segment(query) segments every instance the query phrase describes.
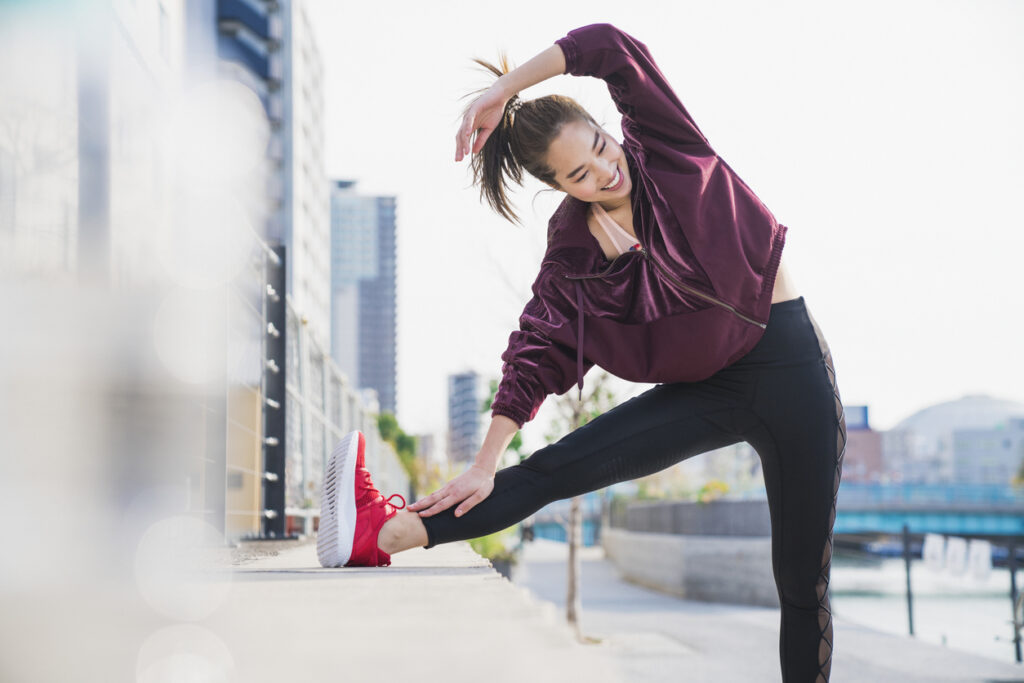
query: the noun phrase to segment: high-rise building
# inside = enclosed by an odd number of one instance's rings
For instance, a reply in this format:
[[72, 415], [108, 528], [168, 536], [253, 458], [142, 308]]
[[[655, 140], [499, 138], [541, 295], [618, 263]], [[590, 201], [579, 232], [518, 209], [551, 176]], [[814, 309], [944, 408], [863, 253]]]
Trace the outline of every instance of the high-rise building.
[[[285, 176], [288, 172], [285, 162], [286, 131], [285, 106], [288, 91], [285, 84], [284, 6], [273, 3], [256, 3], [239, 0], [188, 0], [189, 27], [187, 35], [190, 70], [197, 81], [216, 77], [236, 81], [256, 95], [261, 103], [269, 130], [266, 148], [250, 150], [257, 159], [258, 172], [254, 184], [258, 199], [250, 202], [252, 227], [261, 238], [288, 247], [282, 236], [285, 232]], [[216, 58], [208, 60], [207, 55], [212, 52]]]
[[330, 208], [329, 187], [324, 160], [324, 77], [323, 62], [303, 0], [280, 0], [284, 21], [283, 42], [284, 64], [284, 122], [282, 129], [284, 140], [284, 204], [279, 236], [289, 252], [288, 291], [296, 307], [306, 318], [311, 332], [327, 347], [330, 339]]
[[389, 196], [371, 196], [358, 194], [354, 181], [334, 181], [331, 194], [331, 352], [337, 363], [357, 386], [376, 389], [381, 410], [396, 413], [397, 396], [396, 387], [396, 286], [397, 282], [395, 197]]
[[448, 451], [449, 461], [453, 464], [472, 464], [483, 442], [483, 404], [488, 392], [488, 384], [483, 377], [473, 370], [448, 376]]
[[220, 73], [234, 78], [258, 93], [272, 127], [267, 152], [272, 168], [268, 181], [269, 215], [262, 232], [269, 242], [285, 245], [287, 255], [287, 293], [314, 335], [325, 344], [329, 341], [329, 198], [324, 159], [324, 87], [323, 64], [303, 0], [282, 0], [272, 3], [243, 0], [220, 0], [216, 3], [217, 51], [221, 61]]
[[[303, 0], [216, 0], [217, 50], [220, 61], [219, 75], [228, 75], [257, 93], [271, 127], [266, 146], [258, 151], [268, 172], [262, 177], [254, 172], [252, 186], [265, 188], [266, 214], [256, 217], [253, 224], [270, 245], [283, 247], [284, 289], [287, 311], [272, 335], [283, 342], [286, 358], [275, 358], [273, 385], [287, 387], [285, 400], [274, 401], [267, 418], [268, 442], [266, 460], [271, 464], [284, 457], [284, 503], [290, 517], [298, 509], [308, 526], [318, 478], [336, 426], [348, 422], [338, 411], [340, 396], [350, 394], [351, 386], [339, 393], [330, 364], [323, 359], [330, 342], [329, 293], [330, 284], [328, 183], [324, 166], [324, 67]], [[361, 402], [361, 409], [348, 411], [350, 416], [363, 411], [366, 402]], [[212, 0], [192, 0], [207, 8]], [[272, 434], [273, 428], [284, 432], [279, 437]], [[278, 484], [265, 484], [268, 491]]]

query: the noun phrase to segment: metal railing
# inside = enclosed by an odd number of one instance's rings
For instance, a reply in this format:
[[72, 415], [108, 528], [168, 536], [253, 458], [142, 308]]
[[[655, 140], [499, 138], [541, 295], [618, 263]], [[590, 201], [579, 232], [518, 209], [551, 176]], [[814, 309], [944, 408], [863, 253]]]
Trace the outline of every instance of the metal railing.
[[366, 438], [366, 463], [375, 483], [385, 496], [397, 492], [405, 495], [409, 489], [409, 479], [392, 446], [381, 439], [377, 424], [378, 407], [374, 392], [358, 390], [329, 354], [326, 346], [312, 332], [289, 297], [287, 303], [285, 378], [286, 400], [285, 451], [286, 455], [285, 512], [289, 518], [301, 520], [303, 531], [310, 534], [314, 518], [319, 517], [319, 498], [323, 472], [334, 445], [349, 431], [361, 430]]

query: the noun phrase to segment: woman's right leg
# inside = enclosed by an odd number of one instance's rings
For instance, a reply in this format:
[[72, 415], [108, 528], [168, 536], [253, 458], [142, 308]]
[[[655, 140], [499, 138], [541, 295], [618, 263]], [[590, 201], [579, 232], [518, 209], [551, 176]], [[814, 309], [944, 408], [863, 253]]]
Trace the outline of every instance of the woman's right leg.
[[454, 517], [454, 507], [432, 516], [422, 518], [429, 548], [438, 544], [478, 537], [504, 529], [524, 519], [549, 503], [657, 472], [694, 455], [739, 442], [744, 438], [734, 422], [752, 387], [727, 369], [702, 382], [660, 384], [628, 400], [535, 453], [521, 463], [496, 472], [493, 492], [463, 516]]

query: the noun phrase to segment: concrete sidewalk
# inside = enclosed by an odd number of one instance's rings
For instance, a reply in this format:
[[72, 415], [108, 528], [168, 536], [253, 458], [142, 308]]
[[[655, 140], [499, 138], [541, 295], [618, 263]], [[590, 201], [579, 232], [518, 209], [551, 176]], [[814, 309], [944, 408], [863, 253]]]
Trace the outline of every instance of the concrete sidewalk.
[[[584, 549], [582, 630], [598, 644], [578, 644], [563, 621], [566, 545], [540, 541], [526, 546], [525, 560], [515, 586], [501, 577], [463, 542], [428, 550], [416, 549], [396, 555], [390, 568], [320, 569], [312, 542], [234, 568], [229, 575], [233, 585], [221, 609], [203, 624], [217, 634], [232, 655], [236, 681], [329, 680], [357, 681], [377, 678], [452, 683], [464, 681], [569, 681], [777, 683], [781, 679], [778, 656], [778, 609], [711, 604], [677, 599], [623, 582], [599, 548]], [[832, 680], [838, 683], [1024, 682], [1024, 668], [881, 632], [835, 618]]]
[[[39, 567], [38, 592], [8, 590], [0, 604], [0, 681], [57, 683], [205, 681], [211, 683], [276, 683], [298, 681], [421, 681], [427, 683], [659, 682], [778, 683], [778, 610], [683, 601], [622, 582], [597, 548], [585, 550], [582, 593], [584, 635], [599, 639], [596, 644], [578, 644], [565, 622], [559, 604], [564, 597], [565, 545], [538, 542], [528, 547], [520, 585], [507, 582], [463, 542], [397, 554], [392, 567], [320, 569], [312, 540], [248, 545], [193, 572], [163, 574], [164, 562], [135, 564], [135, 578], [120, 574], [99, 582], [85, 574], [73, 585]], [[1024, 669], [835, 620], [834, 683], [1024, 682]], [[60, 566], [66, 580], [80, 576]]]
[[235, 682], [412, 680], [451, 683], [487, 680], [507, 682], [621, 681], [604, 649], [579, 644], [550, 604], [540, 602], [499, 575], [465, 543], [447, 544], [430, 550], [414, 549], [394, 556], [392, 567], [321, 569], [311, 542], [270, 557], [256, 560], [230, 570], [231, 589], [219, 610], [202, 624], [222, 642], [233, 660]]
[[[778, 651], [780, 613], [777, 608], [750, 607], [687, 601], [636, 586], [621, 579], [600, 548], [585, 548], [582, 557], [582, 630], [585, 636], [601, 638], [604, 653], [612, 655], [614, 671], [626, 681], [706, 681], [746, 683], [776, 683], [781, 679]], [[834, 617], [834, 648], [831, 679], [837, 683], [996, 683], [1024, 682], [1024, 667], [964, 653], [906, 637], [877, 631]], [[565, 596], [567, 547], [560, 543], [539, 540], [524, 547], [524, 562], [514, 581], [562, 610]]]

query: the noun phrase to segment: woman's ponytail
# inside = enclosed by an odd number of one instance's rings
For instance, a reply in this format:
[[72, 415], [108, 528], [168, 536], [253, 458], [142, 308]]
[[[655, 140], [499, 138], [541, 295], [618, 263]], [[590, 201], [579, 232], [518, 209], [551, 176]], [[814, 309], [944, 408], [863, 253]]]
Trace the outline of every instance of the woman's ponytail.
[[[543, 182], [556, 187], [554, 172], [547, 163], [547, 152], [551, 142], [558, 136], [564, 124], [576, 121], [587, 121], [598, 127], [596, 120], [572, 98], [559, 95], [550, 95], [523, 102], [516, 94], [507, 101], [501, 120], [478, 153], [471, 156], [470, 164], [475, 184], [479, 184], [481, 200], [485, 200], [496, 212], [511, 222], [520, 222], [513, 208], [509, 195], [513, 184], [521, 186], [524, 170]], [[481, 59], [473, 59], [476, 63], [499, 78], [509, 72], [510, 68], [507, 56], [501, 52], [498, 66]], [[485, 88], [470, 94], [485, 92]]]
[[[513, 183], [521, 186], [523, 168], [515, 157], [512, 147], [512, 134], [513, 120], [522, 103], [518, 95], [513, 95], [506, 104], [501, 120], [484, 144], [480, 152], [471, 156], [470, 165], [473, 173], [474, 183], [479, 185], [481, 200], [485, 200], [498, 213], [509, 221], [520, 222], [508, 196]], [[502, 53], [499, 57], [499, 64], [495, 65], [481, 59], [473, 60], [499, 78], [511, 70], [506, 54]]]

